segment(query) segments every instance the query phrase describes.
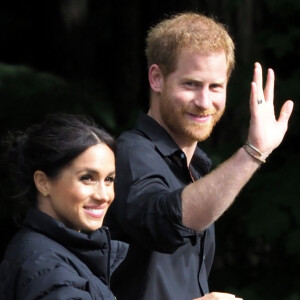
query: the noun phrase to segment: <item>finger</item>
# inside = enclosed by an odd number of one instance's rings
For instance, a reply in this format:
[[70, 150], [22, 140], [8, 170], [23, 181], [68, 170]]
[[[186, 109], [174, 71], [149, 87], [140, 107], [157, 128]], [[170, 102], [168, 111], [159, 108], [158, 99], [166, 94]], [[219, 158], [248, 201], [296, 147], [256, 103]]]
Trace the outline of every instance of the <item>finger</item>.
[[275, 75], [273, 70], [272, 69], [268, 69], [267, 79], [266, 84], [264, 91], [265, 101], [268, 101], [273, 102], [274, 96], [274, 91]]
[[261, 67], [260, 63], [256, 62], [254, 66], [254, 76], [253, 80], [256, 84], [257, 88], [257, 100], [264, 100], [263, 85], [262, 67]]
[[294, 105], [293, 101], [289, 100], [285, 102], [282, 107], [280, 113], [278, 120], [279, 123], [282, 123], [287, 125], [289, 119], [292, 113]]
[[250, 102], [250, 108], [251, 116], [254, 117], [258, 114], [257, 106], [260, 105], [260, 101], [258, 101], [262, 99], [258, 99], [258, 90], [256, 82], [252, 82], [251, 85]]

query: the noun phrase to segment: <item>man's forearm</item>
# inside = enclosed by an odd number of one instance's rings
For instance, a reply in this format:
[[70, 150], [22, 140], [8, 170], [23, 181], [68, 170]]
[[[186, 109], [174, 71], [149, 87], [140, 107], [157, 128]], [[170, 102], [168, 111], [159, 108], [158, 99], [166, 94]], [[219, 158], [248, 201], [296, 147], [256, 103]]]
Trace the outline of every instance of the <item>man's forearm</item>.
[[183, 224], [188, 227], [197, 231], [203, 230], [219, 218], [232, 203], [241, 190], [259, 167], [261, 163], [256, 159], [252, 157], [241, 147], [235, 154], [210, 173], [193, 183], [187, 186], [183, 191], [182, 196]]

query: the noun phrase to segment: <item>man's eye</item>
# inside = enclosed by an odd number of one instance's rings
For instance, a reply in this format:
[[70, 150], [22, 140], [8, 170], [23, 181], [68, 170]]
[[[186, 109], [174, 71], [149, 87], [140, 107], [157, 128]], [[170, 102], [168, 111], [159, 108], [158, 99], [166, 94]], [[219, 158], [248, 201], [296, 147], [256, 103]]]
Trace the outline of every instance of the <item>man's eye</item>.
[[224, 87], [220, 84], [212, 84], [211, 87], [211, 89], [215, 90], [218, 89], [219, 90], [223, 88]]
[[191, 87], [195, 87], [196, 85], [196, 83], [191, 81], [189, 81], [185, 83], [185, 85]]

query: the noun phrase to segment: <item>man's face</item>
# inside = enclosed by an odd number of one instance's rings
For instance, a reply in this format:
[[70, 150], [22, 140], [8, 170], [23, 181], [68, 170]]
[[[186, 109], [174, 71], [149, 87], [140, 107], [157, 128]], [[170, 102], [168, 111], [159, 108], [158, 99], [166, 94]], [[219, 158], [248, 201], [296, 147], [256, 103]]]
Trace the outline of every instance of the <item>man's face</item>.
[[169, 132], [177, 144], [181, 147], [187, 146], [191, 143], [205, 140], [211, 133], [213, 128], [221, 117], [225, 108], [227, 79], [227, 67], [225, 53], [217, 53], [205, 55], [190, 51], [182, 51], [179, 57], [176, 70], [165, 78], [164, 77], [158, 109], [159, 121], [164, 128]]

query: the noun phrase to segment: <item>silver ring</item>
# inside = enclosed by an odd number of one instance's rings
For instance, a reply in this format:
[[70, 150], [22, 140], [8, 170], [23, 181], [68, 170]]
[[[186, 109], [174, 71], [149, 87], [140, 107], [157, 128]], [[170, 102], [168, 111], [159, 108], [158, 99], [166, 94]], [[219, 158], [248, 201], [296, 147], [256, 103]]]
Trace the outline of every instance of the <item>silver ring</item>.
[[263, 102], [264, 101], [260, 99], [258, 100], [257, 101], [258, 104], [262, 104]]

